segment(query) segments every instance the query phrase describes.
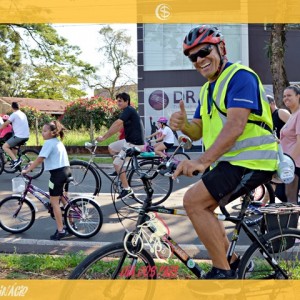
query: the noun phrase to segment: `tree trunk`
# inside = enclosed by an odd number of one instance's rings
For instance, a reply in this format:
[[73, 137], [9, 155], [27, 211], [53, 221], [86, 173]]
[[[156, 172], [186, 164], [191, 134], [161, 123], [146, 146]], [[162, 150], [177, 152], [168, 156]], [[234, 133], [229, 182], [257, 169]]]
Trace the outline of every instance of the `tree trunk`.
[[35, 121], [35, 131], [36, 141], [36, 145], [39, 146], [39, 134], [38, 123], [38, 119], [36, 116]]
[[272, 78], [274, 98], [276, 103], [278, 107], [285, 107], [283, 103], [283, 92], [286, 87], [289, 86], [289, 82], [287, 78], [284, 61], [286, 34], [285, 28], [285, 24], [273, 24], [272, 27], [270, 39], [270, 63]]
[[93, 120], [91, 118], [90, 123], [90, 130], [89, 132], [90, 136], [90, 140], [92, 143], [95, 139], [94, 135], [95, 127]]

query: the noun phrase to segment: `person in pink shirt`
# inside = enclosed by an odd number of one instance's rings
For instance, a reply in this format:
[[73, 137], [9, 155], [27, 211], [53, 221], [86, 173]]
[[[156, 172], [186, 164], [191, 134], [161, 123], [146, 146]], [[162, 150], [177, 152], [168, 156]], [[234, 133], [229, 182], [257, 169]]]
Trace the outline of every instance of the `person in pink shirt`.
[[[0, 142], [6, 142], [11, 136], [12, 138], [13, 132], [12, 126], [10, 123], [8, 126], [0, 130]], [[7, 121], [9, 118], [9, 116], [7, 115], [3, 115], [2, 118], [3, 122]]]
[[283, 97], [283, 101], [286, 106], [291, 112], [291, 116], [286, 123], [282, 128], [280, 132], [280, 143], [282, 146], [283, 152], [291, 156], [294, 161], [296, 166], [295, 173], [295, 178], [293, 182], [285, 186], [285, 192], [288, 202], [298, 203], [298, 184], [300, 176], [300, 88], [296, 86], [289, 86], [284, 90]]

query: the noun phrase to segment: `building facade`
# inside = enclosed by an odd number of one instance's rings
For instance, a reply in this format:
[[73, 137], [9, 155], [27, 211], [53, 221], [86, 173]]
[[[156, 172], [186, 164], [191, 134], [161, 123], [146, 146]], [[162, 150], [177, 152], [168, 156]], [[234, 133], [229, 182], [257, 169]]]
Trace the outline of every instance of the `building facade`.
[[[170, 117], [173, 112], [178, 111], [180, 99], [184, 100], [187, 113], [189, 118], [192, 118], [197, 104], [199, 92], [205, 80], [195, 69], [192, 64], [182, 53], [182, 43], [185, 36], [191, 28], [195, 27], [195, 24], [137, 24], [138, 62], [138, 88], [139, 112], [145, 124], [146, 135], [150, 133], [155, 126], [156, 120], [161, 116]], [[272, 94], [272, 81], [269, 62], [267, 53], [270, 36], [270, 31], [267, 26], [260, 24], [223, 24], [221, 25], [215, 24], [224, 34], [229, 61], [234, 62], [238, 61], [247, 66], [251, 67], [260, 77], [264, 85], [267, 92]], [[287, 37], [285, 61], [288, 80], [291, 82], [299, 82], [300, 78], [298, 53], [300, 44], [300, 31], [296, 30], [288, 30]]]

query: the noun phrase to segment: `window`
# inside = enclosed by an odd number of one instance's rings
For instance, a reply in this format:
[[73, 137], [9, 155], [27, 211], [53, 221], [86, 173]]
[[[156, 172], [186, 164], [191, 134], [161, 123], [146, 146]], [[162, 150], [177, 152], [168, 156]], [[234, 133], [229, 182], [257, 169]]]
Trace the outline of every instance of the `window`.
[[[182, 44], [185, 36], [191, 28], [195, 27], [195, 24], [144, 24], [144, 71], [165, 70], [188, 70], [194, 68], [192, 64], [184, 55], [182, 51]], [[241, 61], [248, 66], [248, 29], [247, 25], [239, 25], [229, 24], [227, 25], [217, 25], [224, 35], [229, 59], [231, 62]]]

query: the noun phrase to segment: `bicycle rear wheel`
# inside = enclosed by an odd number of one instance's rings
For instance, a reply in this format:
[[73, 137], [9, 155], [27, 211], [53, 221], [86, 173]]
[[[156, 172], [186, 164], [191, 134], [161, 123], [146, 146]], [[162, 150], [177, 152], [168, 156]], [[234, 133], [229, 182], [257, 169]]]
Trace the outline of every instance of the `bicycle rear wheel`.
[[100, 230], [102, 226], [103, 222], [103, 215], [100, 206], [96, 202], [91, 199], [87, 198], [78, 198], [70, 200], [70, 201], [65, 209], [64, 216], [64, 220], [68, 230], [76, 236], [80, 238], [88, 238], [93, 236], [97, 234]]
[[173, 182], [172, 178], [160, 175], [157, 169], [161, 162], [154, 160], [148, 161], [144, 161], [139, 164], [139, 168], [138, 172], [135, 170], [131, 171], [128, 177], [128, 182], [130, 186], [134, 193], [134, 198], [138, 203], [143, 203], [147, 196], [145, 191], [143, 183], [138, 173], [139, 172], [145, 173], [153, 177], [151, 181], [152, 188], [154, 192], [153, 193], [152, 205], [158, 205], [165, 201], [168, 198], [172, 191], [173, 186]]
[[11, 166], [11, 162], [12, 160], [8, 155], [4, 155], [4, 167], [3, 171], [6, 173], [7, 173], [11, 174], [16, 172], [17, 170], [17, 168], [13, 168], [12, 170]]
[[88, 163], [84, 161], [78, 160], [70, 160], [70, 166], [73, 180], [66, 186], [66, 190], [70, 193], [69, 199], [74, 195], [92, 196], [96, 196], [100, 192], [101, 186], [101, 178], [96, 169]]
[[238, 270], [238, 277], [248, 279], [297, 279], [299, 275], [300, 243], [300, 231], [295, 229], [289, 229], [275, 230], [270, 232], [260, 237], [260, 241], [266, 248], [271, 256], [273, 261], [277, 263], [284, 272], [284, 275], [267, 261], [261, 248], [258, 242], [254, 242], [246, 251], [241, 260]]
[[[21, 170], [27, 165], [31, 162], [35, 160], [39, 155], [39, 151], [32, 149], [33, 150], [28, 149], [23, 151], [22, 150], [21, 159], [21, 163], [19, 166], [19, 170]], [[44, 169], [44, 163], [40, 164], [34, 169], [35, 170], [30, 171], [29, 176], [30, 176], [34, 179], [38, 178], [43, 173]]]
[[[109, 245], [102, 248], [98, 249], [86, 257], [73, 271], [69, 277], [69, 279], [138, 279], [156, 279], [156, 273], [157, 275], [155, 264], [151, 256], [147, 251], [143, 249], [134, 257], [127, 253], [122, 242]], [[130, 248], [130, 252], [135, 250]]]
[[35, 220], [35, 211], [34, 207], [31, 202], [26, 199], [22, 201], [20, 196], [11, 196], [4, 199], [0, 202], [0, 227], [4, 230], [8, 232], [15, 233], [20, 233], [25, 231], [29, 229], [33, 224]]

